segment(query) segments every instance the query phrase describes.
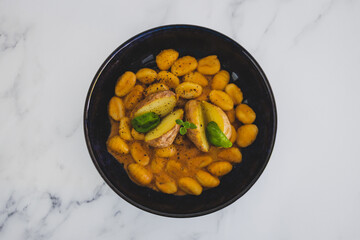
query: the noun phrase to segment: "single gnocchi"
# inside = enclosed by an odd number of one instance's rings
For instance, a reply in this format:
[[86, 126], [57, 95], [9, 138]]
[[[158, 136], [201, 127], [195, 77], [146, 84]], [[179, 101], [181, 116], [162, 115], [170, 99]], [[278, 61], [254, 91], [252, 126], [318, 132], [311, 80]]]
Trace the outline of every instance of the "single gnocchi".
[[157, 77], [157, 72], [155, 70], [148, 68], [141, 68], [136, 74], [136, 79], [145, 84], [150, 84], [150, 83], [154, 82]]
[[171, 157], [175, 155], [177, 153], [176, 148], [174, 145], [170, 145], [170, 146], [163, 148], [157, 148], [155, 151], [156, 156], [166, 158]]
[[169, 87], [163, 83], [155, 83], [146, 88], [145, 92], [144, 90], [144, 95], [147, 96], [152, 94], [155, 93], [163, 91], [165, 91], [169, 90]]
[[223, 70], [222, 70], [214, 76], [212, 80], [211, 88], [214, 90], [224, 90], [228, 83], [229, 83], [230, 77], [229, 73], [227, 71]]
[[237, 147], [232, 147], [230, 148], [221, 150], [218, 154], [218, 159], [228, 161], [234, 163], [240, 163], [242, 160], [242, 155], [240, 151]]
[[119, 136], [115, 136], [109, 139], [107, 144], [110, 150], [111, 150], [117, 153], [122, 154], [127, 154], [129, 151], [129, 147], [127, 143]]
[[209, 97], [210, 101], [225, 111], [229, 111], [232, 109], [233, 109], [234, 104], [232, 100], [229, 95], [222, 91], [218, 90], [212, 90], [209, 95]]
[[177, 87], [175, 90], [176, 94], [177, 94], [181, 97], [187, 99], [192, 99], [200, 96], [202, 92], [202, 88], [201, 85], [195, 83], [189, 82], [184, 82], [177, 86]]
[[130, 131], [131, 127], [130, 118], [126, 117], [124, 117], [120, 119], [119, 128], [119, 135], [122, 139], [130, 141], [131, 139], [132, 141], [131, 129]]
[[237, 132], [234, 126], [232, 124], [231, 129], [232, 129], [231, 132], [231, 136], [229, 140], [233, 143], [236, 141], [237, 137]]
[[178, 76], [182, 76], [188, 73], [193, 71], [198, 67], [198, 63], [196, 59], [194, 57], [190, 56], [184, 56], [184, 57], [177, 59], [174, 63], [171, 68], [171, 72], [175, 75]]
[[232, 169], [232, 164], [228, 163], [230, 162], [222, 161], [217, 161], [219, 162], [215, 162], [208, 166], [207, 168], [210, 173], [216, 176], [222, 176], [228, 174]]
[[150, 159], [149, 155], [146, 149], [142, 146], [140, 142], [134, 142], [131, 146], [130, 150], [132, 158], [139, 164], [145, 166], [149, 164]]
[[256, 118], [256, 115], [253, 109], [246, 104], [241, 104], [236, 107], [235, 111], [237, 119], [244, 124], [250, 124], [254, 122]]
[[157, 65], [160, 70], [168, 70], [178, 58], [179, 57], [179, 53], [176, 50], [172, 49], [164, 49], [166, 50], [162, 50], [156, 57], [156, 61]]
[[215, 177], [209, 173], [205, 171], [201, 170], [199, 170], [196, 174], [196, 180], [204, 187], [208, 187], [210, 188], [218, 186], [220, 184], [220, 180], [216, 177]]
[[183, 177], [185, 178], [180, 178], [178, 183], [180, 188], [185, 192], [192, 195], [200, 195], [202, 192], [202, 188], [200, 184], [194, 179], [189, 177]]
[[248, 125], [244, 125], [238, 128], [237, 133], [237, 139], [236, 141], [238, 146], [241, 147], [247, 147], [252, 144], [255, 140], [257, 136], [258, 132], [258, 129], [256, 125], [252, 124], [246, 124]]
[[136, 182], [140, 185], [146, 185], [150, 184], [153, 178], [153, 174], [151, 172], [141, 165], [137, 163], [131, 163], [133, 164], [129, 164], [128, 167], [129, 174], [133, 179]]
[[243, 94], [240, 88], [235, 85], [236, 84], [230, 83], [232, 84], [228, 84], [225, 88], [225, 92], [230, 96], [233, 101], [235, 105], [241, 104], [243, 100]]
[[155, 182], [158, 189], [162, 192], [168, 194], [172, 194], [178, 191], [178, 190], [176, 182], [172, 178], [167, 175], [161, 175], [157, 177]]
[[184, 75], [182, 80], [185, 82], [191, 82], [196, 83], [202, 86], [202, 87], [206, 87], [208, 85], [208, 81], [205, 76], [200, 73], [196, 71], [195, 72], [191, 72]]
[[115, 87], [115, 93], [118, 97], [122, 97], [128, 94], [135, 85], [136, 83], [136, 75], [132, 72], [130, 71], [128, 71], [119, 77]]
[[121, 98], [115, 96], [110, 99], [108, 107], [108, 113], [110, 117], [116, 121], [120, 121], [121, 118], [125, 116], [125, 109], [124, 104]]
[[144, 88], [140, 85], [136, 85], [125, 98], [124, 102], [125, 108], [131, 110], [139, 103], [143, 96], [143, 94]]
[[208, 75], [213, 75], [220, 71], [221, 65], [220, 67], [220, 62], [216, 55], [213, 55], [200, 59], [197, 67], [197, 71], [203, 74]]
[[179, 78], [172, 73], [167, 71], [160, 71], [157, 76], [157, 80], [160, 81], [158, 82], [164, 84], [170, 88], [175, 88], [179, 85], [180, 81]]

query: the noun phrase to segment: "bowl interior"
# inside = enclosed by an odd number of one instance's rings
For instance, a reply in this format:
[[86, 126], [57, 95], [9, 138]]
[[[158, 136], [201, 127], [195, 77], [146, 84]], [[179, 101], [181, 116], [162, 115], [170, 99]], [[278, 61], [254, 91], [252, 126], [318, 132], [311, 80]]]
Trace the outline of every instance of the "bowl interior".
[[[276, 131], [276, 111], [274, 99], [269, 85], [263, 72], [248, 52], [235, 42], [227, 37], [214, 31], [196, 26], [177, 25], [157, 28], [140, 34], [126, 42], [111, 54], [98, 71], [90, 88], [86, 102], [84, 120], [85, 135], [90, 153], [96, 167], [106, 182], [123, 198], [137, 207], [156, 214], [175, 217], [185, 217], [203, 215], [217, 210], [228, 205], [243, 195], [259, 177], [267, 163], [273, 147]], [[249, 104], [257, 114], [255, 123], [260, 130], [256, 140], [250, 147], [242, 149], [243, 159], [242, 163], [235, 165], [232, 171], [221, 179], [221, 183], [218, 187], [205, 191], [199, 196], [176, 196], [163, 194], [135, 184], [130, 180], [122, 165], [106, 151], [106, 143], [110, 130], [110, 124], [107, 113], [107, 105], [110, 99], [114, 94], [114, 89], [118, 76], [127, 71], [135, 72], [143, 67], [155, 67], [155, 57], [162, 49], [173, 48], [180, 52], [180, 56], [189, 55], [199, 58], [214, 54], [218, 56], [223, 68], [231, 73], [231, 81], [241, 88], [244, 94], [244, 102]]]

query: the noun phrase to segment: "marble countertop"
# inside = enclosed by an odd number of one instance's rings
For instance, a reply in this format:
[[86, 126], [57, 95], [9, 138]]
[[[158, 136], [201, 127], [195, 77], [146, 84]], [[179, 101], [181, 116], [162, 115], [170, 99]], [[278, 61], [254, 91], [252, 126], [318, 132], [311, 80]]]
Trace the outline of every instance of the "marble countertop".
[[[86, 1], [0, 0], [0, 239], [197, 239], [360, 239], [360, 124], [360, 1], [352, 0], [287, 1], [277, 0], [168, 1], [164, 0], [148, 1]], [[85, 144], [82, 121], [84, 102], [91, 81], [100, 65], [113, 50], [135, 34], [156, 26], [183, 23], [205, 26], [223, 33], [236, 40], [254, 56], [266, 73], [274, 92], [278, 109], [278, 130], [276, 143], [270, 162], [260, 178], [247, 194], [228, 207], [215, 213], [201, 217], [186, 219], [176, 219], [157, 216], [140, 210], [121, 199], [105, 184], [92, 163]]]

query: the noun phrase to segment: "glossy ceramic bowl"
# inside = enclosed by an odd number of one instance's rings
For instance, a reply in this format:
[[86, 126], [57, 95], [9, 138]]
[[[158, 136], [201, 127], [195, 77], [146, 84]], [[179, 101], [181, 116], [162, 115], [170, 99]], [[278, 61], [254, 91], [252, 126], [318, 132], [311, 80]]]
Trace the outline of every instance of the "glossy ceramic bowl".
[[[105, 181], [117, 194], [130, 203], [144, 210], [155, 214], [172, 217], [192, 217], [207, 214], [223, 208], [232, 203], [246, 193], [253, 185], [260, 176], [268, 162], [274, 145], [277, 122], [276, 108], [274, 98], [268, 81], [263, 71], [251, 55], [237, 43], [225, 35], [206, 28], [188, 25], [170, 25], [152, 29], [137, 35], [121, 45], [106, 59], [96, 74], [90, 86], [86, 101], [84, 113], [84, 127], [86, 142], [91, 158], [97, 169]], [[244, 101], [249, 103], [258, 115], [255, 122], [259, 129], [259, 133], [255, 142], [249, 147], [242, 149], [243, 159], [242, 163], [236, 164], [230, 173], [221, 178], [221, 182], [218, 187], [204, 191], [200, 196], [177, 196], [164, 194], [145, 187], [138, 186], [130, 180], [122, 165], [107, 151], [106, 142], [110, 132], [110, 123], [107, 112], [107, 106], [110, 99], [114, 94], [114, 88], [118, 77], [126, 71], [136, 71], [144, 67], [156, 67], [155, 57], [162, 49], [173, 48], [180, 52], [180, 56], [189, 55], [199, 58], [215, 54], [220, 60], [223, 69], [228, 70], [231, 75], [231, 81], [240, 87], [244, 94]]]

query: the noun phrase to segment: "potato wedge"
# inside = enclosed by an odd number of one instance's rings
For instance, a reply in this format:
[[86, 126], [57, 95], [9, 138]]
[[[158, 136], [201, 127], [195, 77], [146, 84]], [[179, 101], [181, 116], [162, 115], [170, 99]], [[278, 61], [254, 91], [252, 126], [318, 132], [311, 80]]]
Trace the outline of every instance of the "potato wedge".
[[182, 119], [183, 117], [184, 112], [182, 109], [178, 109], [165, 117], [156, 128], [152, 130], [145, 135], [145, 140], [149, 145], [153, 147], [162, 148], [170, 146], [173, 142], [179, 130], [180, 126], [174, 122], [178, 119]]
[[202, 109], [205, 119], [205, 125], [210, 122], [212, 121], [216, 122], [220, 129], [226, 136], [229, 140], [230, 139], [232, 134], [232, 130], [230, 122], [227, 115], [226, 114], [222, 109], [212, 104], [202, 100], [201, 105]]
[[170, 91], [161, 91], [163, 92], [158, 92], [150, 95], [146, 97], [146, 98], [136, 105], [131, 115], [133, 117], [131, 118], [136, 117], [149, 112], [153, 112], [157, 114], [161, 117], [163, 117], [172, 111], [176, 104], [176, 96], [174, 92]]
[[201, 105], [201, 102], [196, 100], [189, 100], [185, 106], [186, 120], [187, 121], [195, 124], [198, 127], [195, 129], [188, 129], [187, 133], [187, 137], [195, 144], [198, 149], [204, 152], [208, 152], [209, 150], [209, 144], [206, 138], [206, 135], [205, 130], [206, 126], [204, 122], [204, 118]]

